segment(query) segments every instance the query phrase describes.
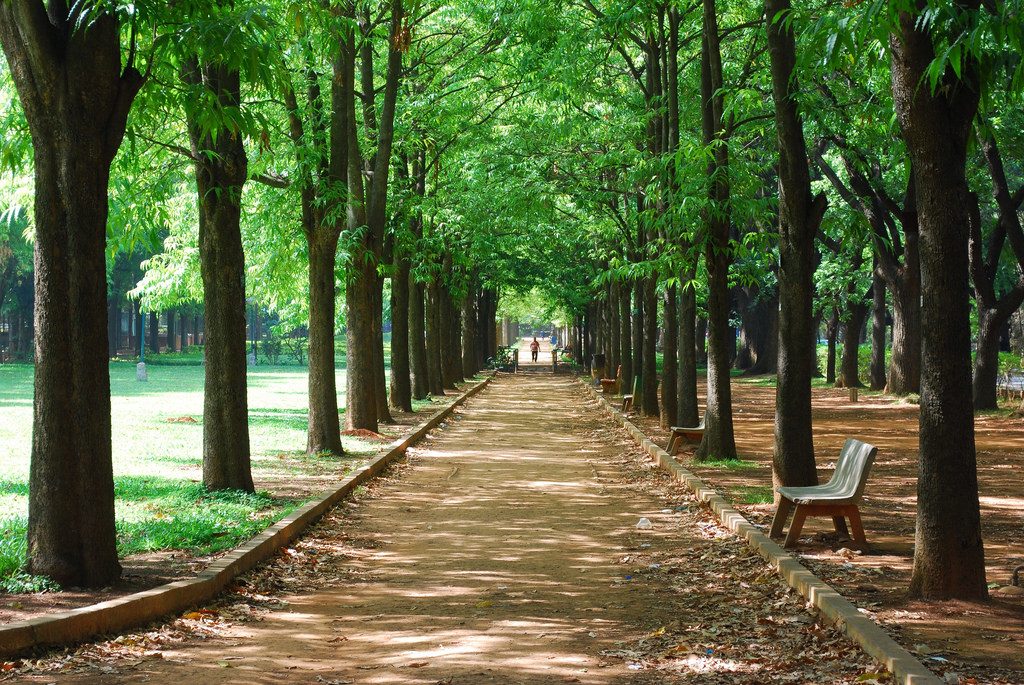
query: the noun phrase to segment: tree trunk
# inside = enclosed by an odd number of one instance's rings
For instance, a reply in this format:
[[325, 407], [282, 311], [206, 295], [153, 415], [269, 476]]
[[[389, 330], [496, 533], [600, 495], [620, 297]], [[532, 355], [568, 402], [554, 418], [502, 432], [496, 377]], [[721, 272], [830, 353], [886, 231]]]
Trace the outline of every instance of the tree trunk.
[[173, 308], [168, 310], [166, 315], [167, 327], [167, 351], [172, 353], [177, 351], [176, 340], [177, 334], [176, 321], [177, 313]]
[[308, 396], [309, 408], [307, 438], [307, 453], [312, 454], [327, 452], [339, 455], [344, 453], [341, 440], [336, 377], [335, 344], [336, 297], [335, 274], [338, 234], [336, 230], [319, 230], [312, 225], [312, 232], [307, 231], [309, 265]]
[[656, 352], [658, 335], [658, 309], [657, 286], [656, 277], [650, 276], [643, 280], [643, 305], [645, 312], [643, 323], [643, 371], [642, 388], [643, 400], [640, 408], [644, 415], [654, 417], [659, 417], [658, 380]]
[[427, 398], [430, 392], [425, 324], [425, 289], [423, 284], [410, 279], [409, 290], [410, 295], [409, 312], [409, 330], [410, 362], [413, 382], [412, 387], [412, 394], [414, 399], [422, 400]]
[[475, 351], [477, 318], [476, 306], [477, 300], [476, 288], [472, 285], [464, 299], [462, 305], [462, 369], [464, 377], [468, 379], [473, 377], [480, 370], [477, 366], [477, 356]]
[[839, 377], [840, 384], [844, 387], [854, 387], [859, 388], [863, 386], [859, 378], [859, 356], [860, 336], [863, 329], [868, 312], [867, 302], [850, 305], [848, 318], [843, 324], [843, 347]]
[[[893, 317], [892, 346], [886, 391], [891, 394], [902, 395], [918, 392], [920, 388], [922, 329], [920, 300], [921, 302], [921, 291], [919, 258], [915, 247], [914, 265], [910, 265], [911, 259], [907, 258], [908, 266], [904, 267], [906, 273], [899, 287], [892, 289], [893, 301]], [[908, 252], [912, 238], [907, 236]], [[917, 241], [916, 235], [912, 240]]]
[[812, 195], [808, 155], [798, 103], [799, 88], [795, 73], [796, 51], [793, 29], [789, 15], [790, 0], [766, 0], [767, 31], [779, 157], [779, 320], [779, 347], [778, 351], [773, 479], [775, 485], [804, 486], [817, 484], [812, 433], [811, 383], [815, 368], [814, 321], [812, 310], [814, 291], [813, 277], [816, 259], [814, 240], [827, 204], [825, 194]]
[[392, 277], [391, 298], [391, 317], [392, 325], [391, 348], [391, 384], [390, 401], [396, 411], [412, 412], [412, 389], [411, 385], [409, 324], [410, 264], [408, 259], [403, 256], [397, 258], [396, 268]]
[[[629, 388], [626, 392], [631, 392], [637, 376], [641, 376], [641, 383], [644, 370], [644, 343], [643, 339], [644, 329], [644, 280], [638, 280], [632, 288], [632, 315], [631, 348], [633, 352], [633, 378], [630, 383]], [[634, 405], [637, 410], [643, 411], [644, 392], [642, 386], [634, 399]]]
[[[242, 188], [247, 178], [247, 160], [241, 132], [236, 130], [208, 130], [191, 109], [187, 113], [198, 190], [200, 259], [204, 291], [205, 345], [205, 382], [203, 436], [203, 484], [211, 490], [235, 489], [254, 492], [250, 466], [246, 381], [246, 334], [245, 265], [240, 226]], [[189, 84], [206, 87], [221, 106], [238, 108], [240, 100], [239, 73], [219, 64], [198, 64], [194, 58], [184, 68], [184, 78]]]
[[373, 329], [373, 370], [374, 400], [376, 404], [377, 419], [379, 423], [393, 424], [395, 421], [390, 412], [389, 402], [387, 394], [387, 379], [383, 348], [384, 341], [383, 334], [383, 287], [384, 279], [375, 273], [372, 292], [373, 300], [372, 323]]
[[827, 343], [826, 366], [826, 374], [825, 381], [829, 384], [834, 384], [836, 380], [836, 360], [837, 340], [839, 325], [838, 314], [835, 308], [832, 308], [832, 312], [826, 324], [826, 339]]
[[456, 369], [460, 361], [453, 356], [454, 345], [452, 325], [452, 321], [454, 313], [448, 286], [440, 282], [437, 287], [437, 321], [442, 380], [444, 389], [457, 390], [457, 373]]
[[631, 289], [628, 282], [621, 282], [619, 289], [619, 362], [622, 368], [622, 374], [621, 378], [622, 384], [621, 392], [628, 393], [632, 391], [633, 375], [633, 359], [631, 339]]
[[886, 319], [887, 313], [884, 283], [876, 268], [873, 273], [872, 290], [873, 297], [872, 310], [870, 385], [870, 390], [883, 390], [886, 384]]
[[[923, 26], [919, 17], [904, 13], [900, 15], [899, 33], [890, 39], [894, 107], [913, 163], [920, 234], [920, 256], [922, 295], [921, 320], [922, 347], [919, 470], [914, 565], [909, 594], [927, 599], [985, 599], [987, 592], [978, 492], [973, 406], [966, 389], [971, 383], [970, 306], [968, 292], [969, 191], [965, 172], [967, 144], [981, 89], [977, 63], [966, 56], [959, 79], [948, 65], [934, 91], [927, 87], [927, 72], [935, 56], [928, 24]], [[958, 10], [978, 9], [978, 1], [967, 7], [958, 3]]]
[[426, 341], [428, 374], [430, 393], [436, 396], [443, 396], [445, 387], [442, 362], [443, 344], [441, 321], [440, 285], [436, 276], [427, 286]]
[[107, 314], [108, 319], [107, 324], [108, 357], [113, 358], [117, 356], [118, 350], [118, 340], [120, 325], [120, 308], [116, 297], [112, 296], [108, 301]]
[[708, 322], [706, 317], [700, 316], [696, 318], [695, 327], [695, 336], [694, 340], [695, 346], [695, 358], [698, 365], [706, 365], [708, 360], [707, 349]]
[[25, 0], [0, 3], [0, 40], [32, 136], [35, 200], [35, 313], [36, 321], [33, 431], [29, 482], [28, 571], [70, 586], [103, 587], [120, 576], [115, 542], [107, 330], [106, 232], [110, 165], [122, 141], [129, 110], [143, 79], [131, 63], [122, 72], [119, 22], [102, 7], [74, 5], [70, 11], [48, 13], [43, 3]]
[[345, 425], [348, 430], [362, 429], [378, 431], [376, 388], [376, 377], [374, 373], [376, 335], [374, 329], [374, 281], [376, 277], [375, 265], [365, 265], [365, 259], [361, 257], [360, 266], [352, 269], [346, 289], [347, 327], [347, 344], [346, 375], [347, 383]]
[[734, 436], [731, 397], [730, 365], [735, 349], [735, 338], [730, 333], [729, 319], [731, 304], [728, 280], [728, 272], [731, 259], [729, 244], [730, 219], [727, 208], [730, 196], [728, 139], [723, 137], [722, 65], [715, 0], [703, 0], [703, 30], [701, 72], [701, 103], [703, 140], [706, 146], [714, 145], [714, 151], [706, 170], [710, 205], [703, 218], [706, 235], [704, 252], [708, 277], [708, 334], [707, 402], [704, 435], [695, 455], [698, 460], [718, 459], [728, 460], [737, 458]]
[[140, 357], [142, 353], [144, 341], [143, 318], [140, 301], [135, 300], [132, 305], [132, 313], [134, 353], [135, 357]]
[[664, 334], [663, 355], [661, 424], [663, 428], [669, 428], [671, 423], [676, 420], [679, 405], [678, 400], [679, 389], [678, 374], [678, 338], [679, 334], [677, 285], [673, 284], [666, 288], [664, 296]]
[[745, 369], [745, 375], [771, 374], [776, 371], [778, 351], [778, 298], [776, 294], [767, 294], [758, 288], [735, 288], [741, 322], [741, 344], [747, 357], [745, 364], [738, 363], [744, 354], [738, 354], [736, 368]]
[[160, 351], [159, 340], [159, 314], [155, 312], [149, 312], [149, 325], [148, 329], [149, 345], [150, 351], [154, 354], [158, 354]]
[[[679, 297], [678, 376], [678, 401], [676, 417], [677, 426], [696, 426], [699, 422], [699, 411], [697, 393], [696, 318], [696, 294], [692, 284], [692, 278], [688, 277], [684, 281]], [[694, 272], [691, 270], [688, 276], [692, 276]]]

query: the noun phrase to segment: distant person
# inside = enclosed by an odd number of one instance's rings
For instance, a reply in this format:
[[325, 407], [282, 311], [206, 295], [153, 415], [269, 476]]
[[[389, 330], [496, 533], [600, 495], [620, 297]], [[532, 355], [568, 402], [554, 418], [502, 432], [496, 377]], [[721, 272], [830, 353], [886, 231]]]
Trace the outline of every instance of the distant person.
[[538, 359], [539, 350], [540, 346], [539, 342], [535, 336], [530, 344], [531, 358], [533, 362], [536, 362]]
[[557, 337], [556, 333], [551, 335], [551, 339], [550, 341], [553, 348], [557, 347]]

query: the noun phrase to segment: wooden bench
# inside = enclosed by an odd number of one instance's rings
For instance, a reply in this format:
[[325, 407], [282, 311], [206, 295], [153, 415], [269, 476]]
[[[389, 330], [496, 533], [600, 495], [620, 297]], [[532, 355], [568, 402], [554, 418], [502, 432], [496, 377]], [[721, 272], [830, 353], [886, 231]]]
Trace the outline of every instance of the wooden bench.
[[631, 411], [633, 408], [635, 396], [641, 393], [642, 383], [641, 377], [639, 374], [634, 377], [633, 390], [631, 394], [623, 395], [623, 400], [621, 410], [624, 413]]
[[600, 380], [603, 394], [612, 395], [617, 394], [621, 384], [622, 369], [620, 364], [616, 372], [616, 377], [611, 379], [603, 378]]
[[679, 448], [684, 440], [688, 442], [701, 442], [705, 429], [705, 421], [703, 418], [699, 425], [694, 427], [671, 427], [671, 436], [666, 449], [670, 455], [675, 456]]
[[877, 448], [869, 444], [848, 438], [841, 452], [831, 479], [824, 485], [804, 487], [778, 487], [777, 491], [781, 497], [771, 528], [770, 537], [777, 537], [781, 535], [790, 511], [795, 507], [793, 520], [785, 540], [785, 547], [789, 548], [796, 544], [807, 516], [831, 516], [836, 532], [841, 536], [849, 536], [844, 517], [849, 519], [854, 541], [865, 544], [866, 540], [858, 508], [870, 470], [877, 453]]

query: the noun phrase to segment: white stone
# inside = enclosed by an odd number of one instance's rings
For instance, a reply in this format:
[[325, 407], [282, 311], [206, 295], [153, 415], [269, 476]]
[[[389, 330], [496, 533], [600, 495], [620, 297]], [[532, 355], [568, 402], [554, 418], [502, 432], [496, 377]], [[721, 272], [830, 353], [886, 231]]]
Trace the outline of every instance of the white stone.
[[143, 362], [138, 363], [136, 368], [137, 370], [136, 375], [137, 381], [142, 382], [148, 382], [148, 375], [146, 366], [147, 365]]

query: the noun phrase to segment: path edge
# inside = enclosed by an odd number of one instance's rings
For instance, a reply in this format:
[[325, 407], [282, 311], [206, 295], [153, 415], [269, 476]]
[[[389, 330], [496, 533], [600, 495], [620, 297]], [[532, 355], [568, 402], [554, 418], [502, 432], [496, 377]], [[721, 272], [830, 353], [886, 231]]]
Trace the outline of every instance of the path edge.
[[9, 624], [0, 628], [0, 657], [15, 657], [41, 647], [50, 647], [83, 642], [90, 638], [143, 625], [208, 601], [220, 594], [230, 581], [266, 560], [297, 537], [357, 488], [374, 478], [390, 464], [404, 455], [407, 449], [452, 415], [456, 409], [487, 386], [496, 375], [492, 373], [459, 396], [451, 404], [437, 412], [407, 435], [392, 442], [389, 448], [346, 476], [335, 490], [320, 499], [304, 505], [246, 542], [220, 557], [194, 578], [175, 581], [147, 590], [91, 605]]
[[837, 591], [818, 577], [748, 520], [719, 494], [649, 438], [618, 409], [586, 382], [580, 381], [583, 386], [626, 430], [629, 434], [655, 461], [659, 467], [684, 484], [698, 500], [707, 503], [723, 525], [739, 537], [743, 539], [771, 565], [787, 583], [844, 633], [858, 644], [865, 652], [887, 668], [901, 685], [942, 685], [943, 681], [908, 651], [891, 638], [882, 628]]

